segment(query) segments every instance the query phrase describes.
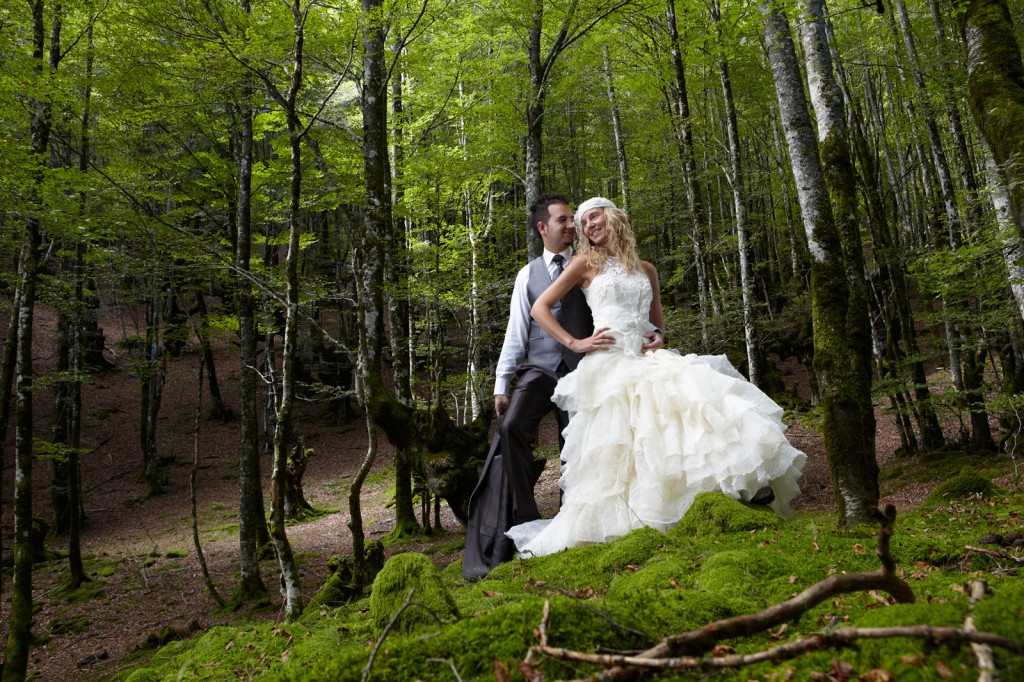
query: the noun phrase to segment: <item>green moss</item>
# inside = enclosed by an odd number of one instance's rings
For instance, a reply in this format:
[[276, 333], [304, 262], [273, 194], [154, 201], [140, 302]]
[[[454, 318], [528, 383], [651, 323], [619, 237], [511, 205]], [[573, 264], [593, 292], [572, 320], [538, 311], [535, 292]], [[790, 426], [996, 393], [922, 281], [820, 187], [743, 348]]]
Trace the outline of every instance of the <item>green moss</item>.
[[782, 520], [767, 507], [749, 507], [730, 497], [721, 493], [707, 492], [698, 495], [680, 523], [669, 532], [670, 537], [708, 536], [724, 533], [733, 533], [744, 532], [766, 528], [777, 528]]
[[965, 467], [954, 477], [940, 484], [929, 496], [924, 503], [928, 506], [936, 506], [944, 504], [951, 500], [964, 500], [973, 495], [989, 496], [996, 490], [990, 480], [977, 473], [974, 469]]
[[[877, 570], [876, 529], [865, 526], [835, 529], [831, 514], [798, 514], [765, 526], [754, 522], [747, 530], [686, 535], [640, 530], [612, 543], [576, 548], [547, 557], [507, 562], [480, 581], [464, 582], [459, 561], [436, 571], [424, 555], [397, 555], [387, 566], [396, 576], [390, 589], [375, 590], [376, 599], [390, 593], [390, 608], [371, 607], [372, 598], [359, 598], [329, 609], [310, 609], [302, 621], [284, 628], [254, 619], [234, 628], [214, 628], [199, 639], [169, 643], [153, 655], [143, 680], [223, 679], [237, 673], [269, 680], [359, 680], [384, 622], [405, 601], [414, 571], [399, 565], [406, 561], [444, 587], [462, 617], [439, 624], [417, 607], [405, 612], [425, 616], [417, 630], [391, 629], [381, 644], [370, 675], [373, 680], [453, 680], [449, 660], [463, 680], [494, 679], [495, 667], [508, 669], [510, 681], [523, 679], [517, 667], [535, 641], [545, 600], [551, 603], [550, 644], [581, 651], [640, 650], [670, 635], [776, 604], [832, 574]], [[784, 627], [724, 642], [740, 653], [752, 653], [833, 627], [929, 624], [959, 625], [967, 613], [964, 571], [984, 571], [993, 593], [976, 607], [978, 628], [1024, 640], [1024, 588], [1019, 579], [996, 571], [1005, 561], [962, 549], [985, 533], [1019, 527], [1024, 495], [1012, 492], [981, 505], [956, 503], [900, 515], [892, 545], [896, 559], [918, 599], [915, 605], [890, 606], [884, 594], [864, 592], [836, 595]], [[848, 679], [871, 679], [870, 670], [888, 670], [899, 680], [977, 679], [970, 647], [933, 647], [915, 638], [863, 642], [855, 649], [829, 650], [716, 675], [726, 681], [827, 678], [839, 663], [853, 667]], [[597, 669], [545, 659], [538, 666], [545, 679], [579, 679], [593, 674]], [[1003, 679], [1024, 679], [1024, 657], [995, 652]], [[701, 679], [700, 674], [683, 673], [661, 676], [673, 680]], [[413, 598], [418, 602], [424, 590], [418, 586]]]
[[438, 620], [445, 622], [459, 617], [459, 609], [441, 578], [439, 571], [429, 558], [420, 553], [406, 553], [393, 556], [388, 560], [374, 581], [369, 604], [371, 616], [378, 632], [382, 632], [408, 597], [410, 590], [414, 590], [410, 606], [406, 608], [392, 627], [396, 631], [402, 633], [412, 632], [426, 625], [439, 626]]

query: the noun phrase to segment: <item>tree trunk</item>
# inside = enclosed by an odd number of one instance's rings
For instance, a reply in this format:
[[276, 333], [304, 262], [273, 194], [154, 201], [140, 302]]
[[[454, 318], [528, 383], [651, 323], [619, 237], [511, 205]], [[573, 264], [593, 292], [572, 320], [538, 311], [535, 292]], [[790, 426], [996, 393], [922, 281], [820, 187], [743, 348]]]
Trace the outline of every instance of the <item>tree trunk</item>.
[[272, 497], [274, 504], [271, 514], [271, 537], [280, 567], [285, 619], [292, 622], [303, 613], [303, 603], [298, 570], [286, 530], [285, 502], [288, 486], [288, 453], [292, 433], [292, 414], [294, 403], [296, 339], [298, 328], [299, 289], [298, 262], [300, 255], [300, 218], [302, 191], [301, 147], [303, 133], [297, 113], [297, 96], [303, 82], [303, 59], [304, 23], [309, 7], [304, 11], [299, 0], [291, 4], [293, 19], [293, 59], [288, 92], [279, 101], [285, 110], [290, 151], [291, 171], [289, 194], [289, 238], [285, 266], [286, 273], [285, 326], [282, 350], [281, 389], [273, 441]]
[[603, 47], [604, 65], [604, 70], [607, 88], [607, 92], [613, 125], [613, 130], [620, 181], [621, 208], [628, 213], [629, 209], [628, 190], [628, 166], [622, 129], [618, 107], [616, 103], [609, 51], [607, 44]]
[[146, 326], [142, 351], [143, 355], [141, 367], [139, 425], [140, 446], [143, 467], [142, 478], [146, 486], [142, 499], [147, 499], [164, 492], [165, 476], [159, 455], [156, 434], [157, 418], [161, 403], [166, 367], [166, 353], [160, 332], [161, 312], [160, 270], [156, 269], [150, 275], [150, 296], [145, 308]]
[[352, 533], [355, 580], [358, 585], [364, 585], [369, 578], [359, 496], [364, 482], [377, 455], [376, 412], [388, 396], [382, 380], [381, 345], [383, 341], [383, 246], [388, 243], [392, 224], [387, 145], [387, 92], [385, 50], [385, 28], [382, 15], [383, 0], [362, 0], [363, 20], [363, 88], [360, 103], [363, 120], [363, 156], [364, 178], [363, 219], [360, 226], [355, 254], [359, 348], [357, 364], [357, 387], [360, 400], [365, 409], [369, 441], [367, 454], [352, 484], [349, 497], [350, 520], [349, 526]]
[[[722, 52], [718, 60], [719, 74], [725, 108], [725, 120], [728, 144], [729, 170], [727, 175], [732, 191], [735, 228], [737, 237], [737, 246], [743, 307], [744, 333], [747, 357], [748, 379], [755, 385], [761, 385], [761, 362], [757, 336], [757, 319], [754, 301], [754, 282], [751, 259], [751, 251], [748, 240], [747, 210], [744, 183], [744, 174], [741, 153], [737, 118], [728, 61]], [[718, 37], [721, 43], [720, 11], [717, 0], [711, 0], [711, 16], [717, 27]]]
[[210, 342], [209, 327], [209, 315], [203, 288], [196, 287], [195, 291], [196, 301], [196, 308], [199, 318], [199, 323], [195, 328], [206, 368], [211, 401], [211, 405], [208, 416], [219, 421], [225, 422], [233, 419], [233, 412], [224, 402], [220, 389], [216, 369], [215, 360]]
[[[411, 317], [409, 297], [409, 255], [407, 251], [403, 218], [401, 231], [393, 228], [388, 231], [389, 237], [385, 256], [393, 287], [388, 301], [389, 317], [389, 340], [393, 359], [392, 368], [397, 400], [409, 407], [413, 406], [409, 335]], [[413, 450], [400, 447], [395, 454], [395, 524], [393, 532], [397, 536], [419, 533], [413, 501]], [[394, 74], [391, 84], [394, 123], [393, 144], [394, 204], [401, 205], [404, 198], [402, 175], [404, 171], [404, 149], [403, 128], [404, 122], [402, 73]]]
[[682, 56], [675, 10], [674, 0], [666, 0], [666, 9], [675, 84], [675, 112], [678, 119], [677, 141], [692, 228], [690, 234], [697, 280], [697, 288], [703, 347], [705, 351], [710, 345], [710, 332], [708, 326], [710, 315], [708, 264], [702, 243], [707, 231], [702, 195], [697, 174], [685, 68]]
[[[528, 49], [529, 91], [526, 106], [527, 127], [525, 145], [525, 199], [527, 208], [531, 206], [541, 197], [541, 168], [543, 138], [542, 134], [545, 96], [546, 75], [541, 57], [541, 46], [544, 0], [531, 0], [528, 33]], [[543, 250], [543, 243], [534, 225], [526, 224], [528, 259], [540, 256]]]
[[[2, 677], [3, 682], [20, 682], [25, 679], [31, 645], [33, 556], [32, 539], [33, 382], [32, 349], [33, 321], [38, 273], [38, 252], [41, 241], [41, 224], [38, 216], [42, 209], [44, 173], [51, 125], [50, 103], [45, 100], [33, 100], [31, 104], [31, 151], [37, 163], [27, 197], [25, 228], [19, 259], [17, 326], [16, 377], [14, 497], [14, 559], [8, 633]], [[33, 56], [37, 84], [41, 87], [44, 74], [45, 34], [43, 0], [34, 0], [31, 4], [33, 27]], [[51, 39], [51, 49], [60, 49], [53, 43], [59, 36], [61, 14], [58, 4]], [[51, 68], [56, 66], [51, 50]]]
[[[957, 18], [967, 51], [967, 79], [968, 101], [975, 121], [1005, 182], [1014, 215], [1021, 215], [1024, 210], [1024, 64], [1006, 0], [958, 0], [957, 7], [963, 10]], [[1017, 223], [1017, 240], [1024, 240], [1024, 225]]]
[[828, 191], [818, 155], [818, 148], [806, 107], [802, 82], [787, 17], [772, 3], [761, 4], [770, 61], [784, 131], [788, 146], [811, 257], [811, 290], [814, 331], [814, 368], [822, 395], [824, 443], [837, 500], [839, 524], [867, 522], [879, 496], [875, 455], [863, 433], [873, 432], [873, 420], [863, 413], [863, 405], [870, 404], [870, 396], [860, 395], [861, 383], [849, 358], [856, 351], [849, 346], [848, 331], [849, 288], [840, 237], [833, 217]]
[[[239, 553], [240, 575], [237, 595], [242, 599], [260, 599], [267, 593], [261, 574], [258, 555], [262, 536], [267, 535], [260, 466], [256, 379], [256, 344], [255, 307], [249, 278], [252, 240], [251, 225], [253, 143], [253, 123], [250, 105], [254, 89], [247, 76], [241, 86], [241, 94], [236, 111], [236, 167], [237, 171], [235, 277], [240, 349], [239, 409], [240, 416], [239, 491]], [[242, 0], [242, 11], [250, 13], [249, 0]]]
[[875, 421], [871, 396], [872, 374], [872, 348], [868, 298], [863, 251], [860, 235], [857, 188], [842, 96], [835, 77], [824, 17], [824, 0], [804, 0], [806, 17], [801, 25], [812, 105], [816, 113], [819, 146], [823, 175], [830, 195], [833, 217], [839, 238], [848, 287], [845, 333], [848, 353], [844, 380], [850, 382], [843, 389], [849, 399], [848, 407], [857, 413], [848, 417], [859, 422], [859, 428], [850, 435], [860, 440], [846, 445], [863, 459], [858, 464], [862, 478], [875, 481], [870, 487], [877, 496], [878, 469], [875, 457]]
[[[961, 220], [951, 176], [935, 117], [932, 111], [923, 76], [920, 69], [913, 37], [904, 0], [894, 0], [894, 12], [898, 22], [899, 31], [906, 49], [908, 64], [914, 86], [918, 96], [915, 102], [909, 105], [912, 116], [919, 108], [921, 118], [925, 126], [931, 151], [930, 158], [923, 150], [919, 151], [926, 172], [933, 171], [936, 175], [946, 216], [946, 234], [939, 229], [933, 230], [932, 239], [939, 248], [959, 248], [961, 240]], [[955, 313], [944, 315], [951, 376], [953, 385], [959, 390], [964, 390], [963, 382], [960, 332], [957, 328]]]

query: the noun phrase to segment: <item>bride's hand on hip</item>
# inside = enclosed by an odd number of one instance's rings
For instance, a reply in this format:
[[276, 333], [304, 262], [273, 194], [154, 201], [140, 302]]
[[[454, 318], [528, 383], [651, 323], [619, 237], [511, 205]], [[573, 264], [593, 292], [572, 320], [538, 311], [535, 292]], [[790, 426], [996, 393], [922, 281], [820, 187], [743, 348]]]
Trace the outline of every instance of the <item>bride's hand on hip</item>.
[[578, 353], [585, 353], [594, 350], [606, 350], [615, 343], [615, 337], [605, 333], [610, 329], [608, 327], [596, 329], [592, 336], [582, 339], [573, 339], [568, 346], [569, 349]]
[[662, 331], [656, 330], [645, 335], [645, 342], [641, 349], [643, 352], [659, 350], [664, 348], [664, 337]]

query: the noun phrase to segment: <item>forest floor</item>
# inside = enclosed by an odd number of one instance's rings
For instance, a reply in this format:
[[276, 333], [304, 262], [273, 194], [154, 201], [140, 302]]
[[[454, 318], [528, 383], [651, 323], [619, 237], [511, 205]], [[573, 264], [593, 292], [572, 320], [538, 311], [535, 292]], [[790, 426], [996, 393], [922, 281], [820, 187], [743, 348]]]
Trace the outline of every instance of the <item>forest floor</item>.
[[[93, 582], [69, 596], [60, 589], [66, 577], [66, 560], [56, 559], [37, 566], [33, 583], [36, 605], [33, 630], [39, 644], [31, 652], [29, 672], [44, 680], [103, 679], [122, 669], [132, 657], [156, 642], [255, 617], [274, 619], [281, 617], [277, 565], [272, 559], [262, 562], [263, 578], [270, 592], [270, 604], [228, 612], [218, 609], [204, 585], [192, 537], [189, 476], [194, 461], [198, 461], [197, 504], [201, 545], [212, 577], [221, 595], [230, 599], [238, 578], [237, 504], [238, 423], [201, 420], [196, 434], [198, 355], [188, 354], [171, 362], [157, 429], [161, 455], [169, 461], [166, 493], [140, 502], [144, 489], [138, 478], [141, 464], [138, 444], [139, 386], [124, 369], [128, 359], [107, 353], [117, 368], [94, 376], [83, 392], [83, 446], [94, 450], [83, 461], [85, 524], [81, 541]], [[308, 599], [328, 576], [327, 558], [351, 552], [347, 495], [352, 478], [367, 454], [367, 434], [361, 417], [342, 425], [333, 424], [321, 403], [300, 403], [295, 430], [315, 452], [304, 477], [305, 495], [319, 514], [289, 527], [289, 538], [300, 562], [302, 588]], [[795, 509], [828, 510], [835, 506], [820, 437], [796, 418], [789, 432], [790, 441], [809, 455]], [[361, 501], [367, 539], [383, 539], [393, 526], [392, 489], [387, 473], [393, 454], [384, 437]], [[444, 504], [440, 531], [390, 546], [387, 551], [424, 551], [442, 566], [460, 558], [464, 529]], [[217, 356], [220, 385], [228, 405], [238, 413], [238, 367], [229, 344]], [[0, 520], [5, 558], [12, 547], [12, 456], [8, 454], [2, 470], [2, 514]], [[920, 505], [932, 486], [904, 481], [883, 490], [884, 500], [904, 510]], [[557, 460], [552, 458], [536, 489], [542, 513], [553, 516], [558, 504]], [[49, 515], [50, 462], [36, 460], [34, 475], [37, 517]], [[892, 418], [879, 415], [877, 449], [883, 467], [899, 445]], [[46, 438], [52, 409], [51, 391], [42, 389], [35, 395], [37, 438]], [[793, 360], [779, 364], [794, 391], [806, 397], [806, 376]], [[0, 635], [5, 642], [11, 584], [9, 570], [3, 576], [0, 600]], [[542, 445], [554, 452], [555, 426], [553, 420], [542, 429]], [[39, 312], [40, 329], [52, 328], [53, 316], [45, 310]], [[37, 372], [54, 365], [45, 353], [37, 353]], [[269, 490], [269, 460], [263, 459], [264, 490]], [[52, 348], [45, 331], [37, 335], [41, 348]], [[50, 550], [65, 547], [61, 539], [48, 539]], [[108, 350], [119, 332], [108, 329]], [[11, 435], [4, 452], [14, 451]]]

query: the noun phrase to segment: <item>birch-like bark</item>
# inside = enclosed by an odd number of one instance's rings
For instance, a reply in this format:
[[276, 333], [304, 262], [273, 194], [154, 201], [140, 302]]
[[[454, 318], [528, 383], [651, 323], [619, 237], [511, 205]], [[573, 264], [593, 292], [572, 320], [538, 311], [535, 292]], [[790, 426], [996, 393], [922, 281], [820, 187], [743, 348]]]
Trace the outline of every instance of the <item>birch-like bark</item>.
[[801, 28], [811, 102], [816, 114], [819, 152], [821, 156], [823, 175], [831, 200], [833, 218], [838, 232], [848, 287], [848, 305], [846, 313], [846, 338], [849, 351], [846, 379], [851, 383], [846, 389], [857, 402], [858, 416], [863, 428], [860, 434], [862, 441], [855, 446], [864, 458], [854, 466], [864, 468], [860, 474], [864, 479], [873, 478], [877, 489], [878, 468], [875, 459], [875, 421], [871, 396], [872, 374], [872, 347], [868, 295], [858, 209], [858, 193], [843, 97], [836, 78], [827, 35], [824, 0], [803, 0], [804, 15]]
[[702, 242], [708, 232], [709, 218], [706, 214], [697, 171], [685, 68], [682, 53], [674, 0], [666, 0], [666, 11], [675, 84], [674, 95], [674, 112], [677, 118], [677, 144], [691, 222], [690, 239], [697, 279], [697, 290], [703, 349], [710, 347], [709, 319], [711, 314], [709, 267]]
[[606, 44], [603, 49], [604, 65], [604, 72], [613, 127], [613, 132], [620, 179], [621, 208], [628, 213], [629, 209], [628, 174], [628, 167], [624, 140], [618, 106], [616, 102], [610, 56], [608, 48]]
[[841, 240], [834, 220], [828, 191], [818, 155], [818, 146], [807, 111], [802, 82], [788, 20], [775, 4], [769, 0], [761, 4], [765, 27], [765, 34], [781, 118], [795, 180], [811, 258], [811, 291], [814, 332], [814, 368], [822, 395], [824, 443], [837, 503], [839, 524], [859, 523], [869, 519], [879, 497], [873, 438], [865, 439], [865, 432], [873, 433], [873, 415], [864, 414], [863, 405], [870, 405], [870, 395], [862, 395], [862, 386], [849, 359], [855, 349], [849, 345], [848, 332], [849, 285], [843, 259]]
[[[757, 337], [757, 319], [755, 307], [754, 281], [751, 260], [751, 251], [748, 241], [747, 211], [744, 184], [745, 180], [739, 138], [738, 123], [728, 62], [722, 51], [717, 62], [725, 109], [725, 122], [728, 144], [729, 171], [728, 175], [733, 197], [733, 215], [737, 238], [737, 245], [743, 308], [744, 330], [749, 380], [756, 385], [760, 385], [761, 373], [761, 360]], [[716, 25], [719, 41], [721, 43], [720, 13], [718, 0], [711, 0], [711, 16]]]
[[[974, 119], [982, 136], [988, 145], [996, 166], [1003, 177], [1013, 211], [1020, 216], [1024, 210], [1024, 65], [1008, 5], [1007, 0], [958, 0], [956, 6], [963, 11], [957, 15], [958, 26], [967, 49], [967, 79], [968, 101]], [[1018, 240], [1024, 240], [1024, 226], [1018, 225]]]
[[[937, 123], [928, 98], [927, 90], [921, 70], [904, 0], [893, 0], [894, 12], [907, 56], [907, 63], [916, 92], [915, 109], [920, 111], [920, 118], [925, 126], [931, 153], [928, 168], [933, 170], [937, 178], [946, 217], [946, 234], [937, 229], [931, 236], [939, 248], [959, 249], [961, 238], [961, 219], [949, 168]], [[959, 390], [964, 390], [963, 366], [960, 348], [960, 333], [952, 316], [946, 314], [944, 318], [952, 383]], [[922, 160], [927, 157], [922, 152]]]

